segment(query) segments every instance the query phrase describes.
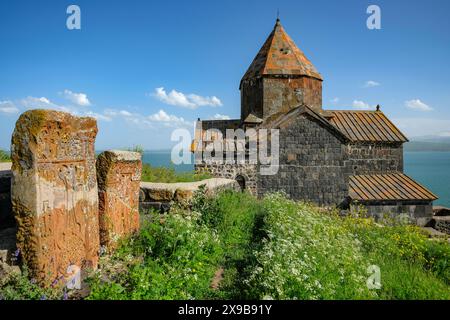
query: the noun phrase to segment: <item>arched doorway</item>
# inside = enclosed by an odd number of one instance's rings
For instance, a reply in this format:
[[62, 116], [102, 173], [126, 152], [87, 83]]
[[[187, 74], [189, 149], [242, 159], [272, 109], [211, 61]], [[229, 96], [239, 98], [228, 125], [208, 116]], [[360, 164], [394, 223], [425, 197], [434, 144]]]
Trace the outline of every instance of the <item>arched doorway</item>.
[[239, 185], [241, 191], [243, 192], [245, 190], [246, 186], [246, 181], [244, 176], [240, 175], [237, 175], [235, 179]]

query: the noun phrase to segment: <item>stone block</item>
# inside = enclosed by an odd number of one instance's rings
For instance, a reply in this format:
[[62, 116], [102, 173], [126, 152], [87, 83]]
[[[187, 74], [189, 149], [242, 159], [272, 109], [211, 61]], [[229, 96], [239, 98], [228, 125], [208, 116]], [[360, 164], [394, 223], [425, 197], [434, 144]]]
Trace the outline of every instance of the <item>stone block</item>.
[[192, 199], [194, 194], [194, 190], [190, 189], [178, 189], [175, 191], [174, 200], [177, 202], [182, 204], [186, 204], [190, 202]]
[[113, 249], [116, 245], [118, 240], [131, 234], [139, 230], [139, 204], [140, 184], [142, 169], [141, 155], [136, 152], [112, 150], [103, 152], [98, 156], [96, 165], [99, 195], [99, 214], [100, 236], [100, 244], [108, 248]]
[[68, 269], [74, 266], [84, 269], [88, 267], [96, 268], [98, 264], [99, 238], [98, 209], [98, 193], [96, 176], [94, 143], [97, 133], [96, 119], [86, 117], [76, 117], [67, 113], [48, 110], [31, 110], [22, 114], [16, 123], [11, 145], [12, 163], [12, 181], [11, 196], [13, 212], [18, 225], [17, 244], [23, 260], [28, 266], [33, 277], [46, 286], [57, 280], [59, 284], [66, 282]]
[[167, 189], [151, 188], [150, 189], [146, 189], [147, 197], [150, 201], [167, 202], [169, 202], [173, 200], [175, 190], [171, 189]]

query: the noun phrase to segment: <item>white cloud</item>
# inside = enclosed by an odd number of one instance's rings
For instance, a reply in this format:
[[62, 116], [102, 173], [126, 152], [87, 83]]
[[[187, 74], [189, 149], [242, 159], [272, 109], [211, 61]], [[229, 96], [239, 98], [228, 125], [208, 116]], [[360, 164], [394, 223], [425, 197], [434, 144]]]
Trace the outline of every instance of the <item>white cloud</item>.
[[174, 115], [170, 115], [168, 114], [163, 110], [159, 110], [158, 112], [154, 114], [147, 117], [150, 121], [157, 122], [171, 123], [174, 124], [185, 123], [185, 121], [182, 117], [178, 117]]
[[188, 99], [198, 106], [211, 106], [215, 107], [218, 106], [222, 106], [222, 102], [216, 96], [208, 97], [204, 97], [197, 95], [193, 94], [189, 94], [191, 95], [188, 95]]
[[156, 113], [147, 116], [137, 113], [133, 113], [126, 110], [122, 110], [106, 109], [103, 113], [106, 117], [113, 118], [122, 118], [126, 121], [133, 124], [146, 128], [152, 128], [157, 129], [163, 127], [192, 127], [194, 122], [186, 121], [184, 118], [169, 114], [165, 111], [161, 109]]
[[193, 109], [195, 109], [201, 106], [210, 106], [214, 107], [218, 106], [222, 106], [220, 99], [215, 96], [209, 97], [210, 96], [205, 97], [194, 94], [185, 94], [172, 89], [168, 94], [163, 87], [155, 89], [154, 96], [165, 104]]
[[19, 110], [15, 105], [13, 102], [8, 100], [9, 101], [0, 101], [0, 112], [2, 113], [13, 114], [19, 112]]
[[161, 101], [167, 104], [172, 105], [190, 108], [195, 109], [196, 105], [188, 100], [186, 96], [182, 93], [175, 90], [172, 90], [168, 95], [166, 92], [163, 87], [160, 87], [155, 89], [155, 96]]
[[102, 114], [96, 113], [92, 111], [88, 111], [81, 114], [79, 115], [84, 116], [86, 116], [94, 118], [97, 120], [99, 120], [108, 121], [108, 122], [112, 120], [112, 118], [104, 114]]
[[414, 110], [423, 111], [432, 111], [433, 109], [433, 108], [423, 102], [419, 99], [415, 99], [411, 100], [405, 101], [405, 105], [406, 107]]
[[215, 114], [213, 117], [213, 119], [218, 120], [229, 120], [230, 118], [229, 116], [220, 114]]
[[120, 110], [106, 109], [102, 112], [106, 115], [110, 117], [122, 116], [125, 117], [132, 117], [136, 115], [126, 110]]
[[26, 109], [52, 109], [60, 111], [68, 112], [73, 113], [72, 109], [65, 106], [55, 104], [45, 97], [39, 97], [41, 98], [35, 97], [30, 96], [20, 100], [20, 104]]
[[364, 88], [369, 88], [376, 87], [381, 85], [380, 83], [372, 80], [367, 81], [364, 85]]
[[128, 117], [132, 116], [133, 114], [125, 110], [121, 110], [120, 112], [119, 110], [119, 114], [123, 116]]
[[39, 97], [41, 98], [35, 97], [30, 96], [21, 100], [20, 101], [21, 106], [26, 109], [49, 109], [66, 112], [76, 116], [92, 117], [98, 120], [107, 121], [112, 121], [112, 116], [106, 112], [100, 113], [95, 112], [91, 110], [86, 110], [85, 108], [79, 109], [74, 107], [59, 105], [54, 103], [45, 97]]
[[363, 101], [359, 100], [354, 100], [352, 105], [353, 107], [353, 108], [361, 110], [369, 110], [375, 108], [373, 107], [372, 107], [367, 103]]
[[329, 101], [333, 104], [337, 104], [340, 100], [340, 98], [336, 97], [332, 99]]
[[66, 89], [63, 93], [64, 98], [65, 98], [74, 103], [80, 106], [90, 106], [91, 104], [86, 94], [82, 93], [75, 93], [71, 91]]

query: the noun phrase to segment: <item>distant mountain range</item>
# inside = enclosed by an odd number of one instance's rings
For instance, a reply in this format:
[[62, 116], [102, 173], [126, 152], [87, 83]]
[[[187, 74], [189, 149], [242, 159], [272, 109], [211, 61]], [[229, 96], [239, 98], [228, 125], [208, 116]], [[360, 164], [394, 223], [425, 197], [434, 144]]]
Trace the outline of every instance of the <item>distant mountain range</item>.
[[409, 142], [405, 143], [404, 148], [405, 151], [416, 152], [428, 152], [432, 151], [437, 152], [450, 152], [450, 137], [428, 136], [423, 136], [421, 137], [412, 137]]

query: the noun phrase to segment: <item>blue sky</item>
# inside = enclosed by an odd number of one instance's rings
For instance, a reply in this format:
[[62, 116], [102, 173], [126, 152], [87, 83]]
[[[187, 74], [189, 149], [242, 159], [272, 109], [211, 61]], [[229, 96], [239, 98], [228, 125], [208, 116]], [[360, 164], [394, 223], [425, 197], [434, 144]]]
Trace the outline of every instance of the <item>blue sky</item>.
[[[29, 108], [47, 107], [98, 117], [99, 132], [96, 145], [98, 149], [119, 148], [139, 144], [148, 149], [170, 148], [170, 134], [174, 128], [192, 128], [192, 122], [198, 118], [228, 117], [238, 118], [240, 114], [239, 81], [273, 27], [278, 9], [285, 29], [324, 77], [323, 108], [342, 109], [370, 108], [377, 104], [410, 137], [428, 135], [450, 136], [450, 18], [450, 1], [377, 1], [352, 0], [280, 1], [122, 1], [79, 0], [39, 1], [0, 1], [0, 148], [9, 149], [10, 137], [19, 114]], [[382, 30], [369, 30], [366, 26], [367, 8], [371, 3], [381, 7]], [[81, 30], [68, 30], [66, 26], [67, 8], [71, 3], [81, 7]]]

